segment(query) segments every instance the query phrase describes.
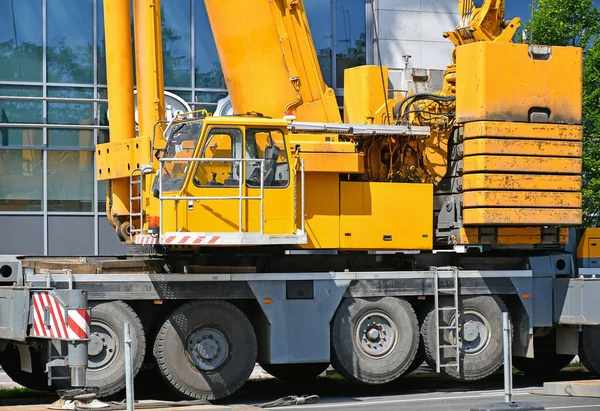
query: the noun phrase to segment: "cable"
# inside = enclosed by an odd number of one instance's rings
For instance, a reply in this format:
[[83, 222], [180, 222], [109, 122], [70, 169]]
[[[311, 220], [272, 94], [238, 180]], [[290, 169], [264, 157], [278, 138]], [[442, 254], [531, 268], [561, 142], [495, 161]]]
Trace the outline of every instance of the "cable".
[[294, 395], [290, 396], [283, 397], [274, 401], [258, 405], [255, 407], [262, 408], [272, 408], [285, 406], [289, 406], [311, 404], [315, 404], [319, 401], [320, 397], [317, 395], [304, 395], [299, 397]]
[[[205, 405], [211, 405], [207, 400], [195, 400], [193, 401], [159, 401], [144, 403], [135, 403], [134, 406], [135, 410], [161, 409], [168, 408], [183, 407]], [[104, 411], [123, 411], [127, 409], [126, 403], [120, 402], [109, 402], [108, 407], [96, 408], [84, 406], [80, 406], [76, 402], [74, 406], [74, 411], [89, 411], [94, 409], [98, 409]]]

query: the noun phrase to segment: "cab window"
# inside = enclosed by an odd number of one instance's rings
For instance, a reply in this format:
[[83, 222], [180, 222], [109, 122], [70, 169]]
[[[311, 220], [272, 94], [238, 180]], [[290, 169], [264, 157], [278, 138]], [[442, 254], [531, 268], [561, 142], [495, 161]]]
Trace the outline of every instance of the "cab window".
[[242, 159], [242, 133], [240, 129], [232, 128], [213, 128], [209, 132], [199, 158], [208, 160], [198, 162], [193, 181], [196, 186], [201, 187], [209, 186], [226, 187], [239, 187], [239, 178], [240, 162], [234, 159]]
[[[290, 172], [283, 132], [277, 129], [247, 129], [246, 134], [246, 155], [247, 159], [259, 159], [264, 160], [263, 173], [262, 175], [264, 187], [287, 187], [290, 179]], [[261, 171], [260, 162], [247, 161], [246, 164], [246, 182], [248, 187], [260, 187], [261, 181]]]

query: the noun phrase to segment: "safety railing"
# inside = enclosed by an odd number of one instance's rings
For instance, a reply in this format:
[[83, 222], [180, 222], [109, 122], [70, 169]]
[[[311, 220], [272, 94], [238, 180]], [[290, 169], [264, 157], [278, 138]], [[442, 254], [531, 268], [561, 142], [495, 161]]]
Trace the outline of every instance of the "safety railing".
[[[259, 234], [264, 237], [264, 200], [265, 186], [264, 182], [265, 172], [265, 159], [249, 159], [229, 158], [225, 159], [205, 158], [161, 158], [159, 162], [158, 176], [159, 182], [159, 227], [158, 238], [162, 240], [163, 230], [163, 206], [165, 201], [184, 201], [193, 202], [225, 200], [234, 201], [238, 201], [238, 233], [250, 233], [243, 230], [244, 201], [260, 200], [260, 229]], [[165, 163], [188, 163], [187, 173], [193, 169], [188, 166], [194, 163], [232, 163], [232, 170], [236, 167], [238, 171], [237, 175], [238, 179], [237, 187], [238, 191], [238, 196], [190, 196], [164, 195], [163, 186], [163, 171]], [[244, 165], [247, 163], [260, 163], [260, 185], [256, 187], [248, 186], [249, 189], [255, 188], [259, 188], [260, 192], [259, 196], [252, 196], [244, 195], [244, 182], [247, 178], [244, 172]], [[304, 189], [304, 161], [301, 161], [301, 232], [304, 233], [305, 223], [304, 212], [305, 214]], [[215, 186], [207, 185], [202, 188], [236, 188], [236, 185], [226, 186]], [[296, 208], [296, 196], [294, 196], [294, 211]]]
[[[193, 202], [223, 200], [238, 201], [239, 205], [238, 210], [238, 232], [243, 234], [243, 209], [244, 201], [253, 200], [260, 200], [260, 234], [264, 236], [264, 159], [232, 159], [196, 158], [161, 158], [159, 164], [159, 170], [158, 174], [159, 182], [159, 199], [160, 203], [159, 220], [159, 238], [162, 238], [163, 210], [163, 205], [164, 201], [191, 201]], [[169, 162], [177, 162], [190, 164], [195, 163], [231, 163], [233, 167], [237, 167], [238, 171], [238, 196], [163, 196], [163, 173], [164, 163]], [[249, 162], [260, 163], [260, 196], [245, 196], [243, 191], [244, 183], [244, 172], [243, 168], [244, 164]], [[222, 186], [219, 188], [233, 188], [236, 186]], [[207, 188], [215, 188], [220, 187], [207, 185]], [[192, 167], [187, 167], [189, 171]]]

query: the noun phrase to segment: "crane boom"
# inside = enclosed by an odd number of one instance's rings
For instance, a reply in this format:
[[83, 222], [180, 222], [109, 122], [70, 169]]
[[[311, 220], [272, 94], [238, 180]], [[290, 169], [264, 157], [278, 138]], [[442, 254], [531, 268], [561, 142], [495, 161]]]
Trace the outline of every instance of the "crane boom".
[[238, 0], [205, 0], [206, 8], [229, 93], [235, 113], [257, 112], [278, 119], [292, 111], [298, 120], [330, 122], [342, 122], [334, 91], [325, 84], [311, 35], [303, 4], [296, 0], [250, 1]]

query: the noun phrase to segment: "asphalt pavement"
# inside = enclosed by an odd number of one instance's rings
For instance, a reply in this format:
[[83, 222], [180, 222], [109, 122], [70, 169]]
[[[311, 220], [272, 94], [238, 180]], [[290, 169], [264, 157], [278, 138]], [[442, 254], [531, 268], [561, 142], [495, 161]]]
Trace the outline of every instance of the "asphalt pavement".
[[[318, 404], [275, 408], [283, 410], [333, 411], [338, 410], [366, 411], [370, 410], [385, 411], [462, 411], [504, 401], [503, 379], [501, 372], [484, 381], [471, 383], [462, 383], [446, 379], [432, 373], [426, 367], [422, 367], [416, 372], [393, 383], [382, 386], [359, 386], [335, 377], [321, 378], [314, 382], [298, 385], [289, 384], [274, 379], [257, 366], [253, 374], [253, 379], [231, 398], [216, 402], [217, 406], [222, 406], [233, 411], [258, 410], [254, 406], [290, 395], [314, 394], [320, 396]], [[600, 411], [600, 398], [583, 398], [551, 396], [540, 395], [544, 381], [530, 380], [523, 376], [515, 375], [514, 401], [540, 404], [548, 410]], [[583, 370], [564, 371], [550, 380], [554, 381], [584, 380], [593, 378]], [[161, 393], [161, 382], [153, 379], [151, 399], [162, 400], [175, 400], [170, 396], [163, 397]], [[0, 369], [0, 388], [16, 386]], [[145, 396], [136, 394], [136, 399], [143, 400]], [[6, 407], [0, 407], [4, 411]]]

